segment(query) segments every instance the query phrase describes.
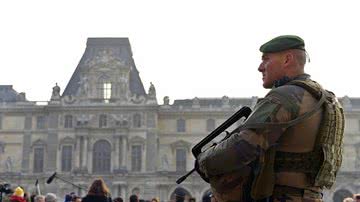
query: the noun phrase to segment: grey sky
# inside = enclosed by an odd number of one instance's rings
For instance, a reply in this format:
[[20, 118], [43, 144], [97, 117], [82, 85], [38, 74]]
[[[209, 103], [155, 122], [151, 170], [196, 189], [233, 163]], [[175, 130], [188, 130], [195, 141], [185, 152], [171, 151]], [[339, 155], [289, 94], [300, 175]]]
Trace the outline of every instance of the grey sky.
[[87, 37], [129, 37], [133, 52], [133, 56], [146, 90], [152, 81], [156, 87], [159, 103], [162, 103], [162, 98], [167, 95], [172, 100], [199, 97], [239, 97], [264, 96], [267, 90], [262, 89], [261, 75], [257, 71], [261, 55], [258, 49], [261, 44], [278, 35], [287, 34], [296, 34], [304, 39], [312, 62], [306, 65], [306, 70], [316, 80], [340, 96], [360, 97], [358, 69], [358, 50], [360, 46], [360, 37], [359, 24], [360, 15], [356, 1], [301, 1], [245, 1], [227, 1], [195, 0], [171, 1], [166, 0], [138, 1], [88, 1], [82, 0], [49, 2], [51, 1], [8, 1], [0, 3], [0, 45], [1, 64], [0, 84], [12, 84], [17, 92], [26, 92], [29, 100], [49, 100], [52, 88], [57, 81], [63, 92], [85, 49]]

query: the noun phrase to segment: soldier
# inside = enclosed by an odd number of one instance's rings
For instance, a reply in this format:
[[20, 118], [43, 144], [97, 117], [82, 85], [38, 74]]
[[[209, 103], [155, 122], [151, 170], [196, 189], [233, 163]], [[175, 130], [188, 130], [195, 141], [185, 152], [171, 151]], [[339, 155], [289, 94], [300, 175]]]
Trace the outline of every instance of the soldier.
[[304, 41], [300, 37], [291, 35], [285, 35], [274, 38], [260, 47], [262, 54], [262, 61], [258, 69], [262, 74], [263, 87], [271, 90], [263, 99], [259, 99], [252, 113], [238, 132], [216, 145], [201, 153], [197, 158], [195, 167], [202, 177], [210, 182], [214, 195], [219, 202], [228, 201], [287, 201], [298, 202], [302, 201], [315, 202], [322, 202], [322, 192], [324, 188], [330, 188], [335, 181], [336, 173], [341, 164], [344, 117], [343, 112], [334, 94], [324, 89], [304, 72], [304, 68], [307, 58]]

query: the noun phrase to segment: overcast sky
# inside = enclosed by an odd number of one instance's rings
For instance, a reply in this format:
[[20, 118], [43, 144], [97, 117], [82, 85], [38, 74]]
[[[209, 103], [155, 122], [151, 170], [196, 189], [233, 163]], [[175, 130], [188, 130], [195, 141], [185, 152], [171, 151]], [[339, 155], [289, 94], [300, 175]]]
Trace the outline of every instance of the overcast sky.
[[286, 34], [295, 34], [304, 38], [311, 61], [306, 67], [306, 71], [316, 80], [339, 97], [346, 95], [353, 97], [360, 97], [359, 82], [359, 60], [360, 36], [359, 25], [360, 13], [356, 1], [296, 1], [239, 1], [184, 0], [178, 1], [165, 0], [93, 1], [86, 0], [58, 1], [22, 1], [1, 1], [0, 6], [0, 68], [0, 84], [11, 84], [17, 92], [26, 92], [27, 99], [34, 101], [44, 101], [50, 99], [52, 88], [57, 81], [62, 93], [84, 53], [87, 37], [129, 37], [136, 66], [147, 92], [151, 81], [156, 86], [158, 102], [163, 103], [163, 96], [169, 96], [172, 103], [174, 99], [190, 99], [196, 97], [239, 97], [264, 96], [267, 90], [262, 89], [261, 75], [257, 70], [261, 57], [258, 46], [276, 36]]

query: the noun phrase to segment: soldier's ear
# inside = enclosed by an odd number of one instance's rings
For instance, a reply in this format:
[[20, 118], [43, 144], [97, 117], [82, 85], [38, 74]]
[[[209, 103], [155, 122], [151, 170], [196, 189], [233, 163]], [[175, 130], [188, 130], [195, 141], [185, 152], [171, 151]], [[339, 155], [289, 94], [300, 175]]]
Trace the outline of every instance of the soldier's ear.
[[291, 52], [287, 52], [286, 54], [285, 52], [283, 63], [285, 66], [291, 66], [293, 63], [295, 58], [293, 54]]

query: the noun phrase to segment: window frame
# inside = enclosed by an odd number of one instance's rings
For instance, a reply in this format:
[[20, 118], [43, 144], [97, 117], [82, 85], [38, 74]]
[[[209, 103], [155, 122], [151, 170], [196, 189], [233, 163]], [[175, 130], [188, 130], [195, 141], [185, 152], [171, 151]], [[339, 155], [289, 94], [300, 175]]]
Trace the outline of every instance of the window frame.
[[[186, 172], [187, 170], [187, 149], [182, 147], [178, 148], [176, 148], [175, 153], [175, 171], [178, 172]], [[178, 154], [181, 154], [180, 151], [183, 152], [184, 156], [178, 156]], [[180, 157], [184, 159], [179, 159]]]
[[[45, 164], [45, 148], [41, 146], [38, 146], [33, 148], [33, 173], [42, 173], [44, 172]], [[42, 151], [41, 159], [38, 159], [38, 152], [36, 152], [40, 150], [41, 151]]]
[[107, 115], [105, 114], [100, 114], [99, 117], [99, 128], [106, 128], [107, 126]]
[[[142, 162], [143, 154], [142, 156], [143, 150], [143, 146], [140, 144], [132, 144], [131, 147], [131, 171], [134, 172], [141, 172], [142, 170]], [[134, 147], [135, 148], [139, 148], [138, 151], [135, 151]]]
[[177, 129], [176, 131], [182, 133], [186, 132], [186, 120], [183, 118], [179, 118], [181, 119], [177, 119], [177, 125], [176, 123]]
[[45, 129], [46, 127], [46, 116], [44, 115], [40, 115], [36, 117], [36, 128], [39, 129]]
[[[61, 171], [64, 172], [71, 172], [73, 167], [72, 164], [73, 158], [73, 145], [70, 145], [66, 144], [61, 146]], [[70, 148], [70, 154], [65, 154], [64, 151], [65, 151], [64, 148]], [[66, 162], [68, 163], [63, 163]]]
[[73, 128], [74, 126], [74, 119], [72, 115], [68, 114], [64, 116], [64, 128]]

